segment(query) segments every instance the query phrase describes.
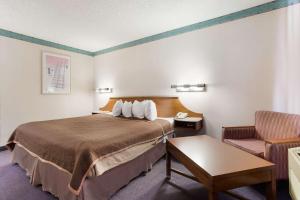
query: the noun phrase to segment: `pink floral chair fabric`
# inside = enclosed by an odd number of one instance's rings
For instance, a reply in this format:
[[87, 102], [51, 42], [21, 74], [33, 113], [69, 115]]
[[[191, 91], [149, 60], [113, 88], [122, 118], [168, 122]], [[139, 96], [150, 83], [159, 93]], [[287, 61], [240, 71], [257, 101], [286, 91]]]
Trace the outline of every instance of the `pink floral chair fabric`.
[[277, 179], [288, 179], [288, 149], [294, 147], [300, 146], [300, 115], [291, 114], [268, 111], [257, 111], [255, 114], [255, 126], [229, 127], [223, 127], [222, 141], [226, 143], [241, 149], [255, 155], [263, 158], [272, 162], [276, 164], [276, 169]]

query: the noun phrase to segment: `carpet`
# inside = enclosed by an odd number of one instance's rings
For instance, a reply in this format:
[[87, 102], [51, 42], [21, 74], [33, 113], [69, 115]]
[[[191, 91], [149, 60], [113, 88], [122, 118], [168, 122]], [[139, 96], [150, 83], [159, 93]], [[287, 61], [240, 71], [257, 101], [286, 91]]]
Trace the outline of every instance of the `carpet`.
[[[165, 160], [161, 158], [153, 167], [153, 169], [144, 176], [140, 176], [131, 181], [128, 185], [119, 190], [111, 199], [114, 200], [177, 200], [207, 199], [207, 192], [205, 188], [198, 183], [173, 173], [170, 181], [165, 181]], [[34, 187], [29, 183], [29, 179], [26, 175], [24, 170], [17, 165], [10, 164], [11, 153], [7, 151], [0, 152], [0, 200], [57, 200], [50, 193], [42, 191], [40, 187]], [[236, 193], [252, 200], [261, 200], [265, 199], [264, 194], [264, 185], [257, 185], [250, 187], [244, 187], [232, 190]], [[277, 187], [277, 199], [282, 200], [290, 200], [288, 192], [288, 184], [286, 180], [282, 182], [278, 182]], [[172, 167], [176, 168], [183, 171], [188, 172], [181, 164], [175, 161], [172, 161]], [[234, 200], [234, 198], [224, 193], [219, 193], [219, 200]]]

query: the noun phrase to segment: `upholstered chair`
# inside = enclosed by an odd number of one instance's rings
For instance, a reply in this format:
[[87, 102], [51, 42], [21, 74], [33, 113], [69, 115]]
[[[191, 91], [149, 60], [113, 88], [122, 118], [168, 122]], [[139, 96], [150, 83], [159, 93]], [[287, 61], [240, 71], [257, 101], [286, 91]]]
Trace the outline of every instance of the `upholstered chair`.
[[272, 162], [276, 164], [276, 169], [277, 179], [288, 179], [288, 149], [294, 147], [300, 146], [300, 115], [281, 113], [277, 112], [265, 111], [257, 111], [255, 114], [255, 125], [253, 126], [227, 127], [223, 127], [222, 141], [226, 143], [241, 149], [255, 155], [263, 158]]

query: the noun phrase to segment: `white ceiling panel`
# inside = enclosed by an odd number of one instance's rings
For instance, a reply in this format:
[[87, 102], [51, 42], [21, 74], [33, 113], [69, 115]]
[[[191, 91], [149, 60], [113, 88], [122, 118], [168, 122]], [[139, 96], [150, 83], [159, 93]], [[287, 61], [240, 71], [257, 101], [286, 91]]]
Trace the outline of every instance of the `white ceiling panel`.
[[89, 51], [96, 51], [148, 36], [217, 17], [266, 3], [271, 0], [173, 0], [0, 0], [0, 28], [46, 40], [62, 44]]

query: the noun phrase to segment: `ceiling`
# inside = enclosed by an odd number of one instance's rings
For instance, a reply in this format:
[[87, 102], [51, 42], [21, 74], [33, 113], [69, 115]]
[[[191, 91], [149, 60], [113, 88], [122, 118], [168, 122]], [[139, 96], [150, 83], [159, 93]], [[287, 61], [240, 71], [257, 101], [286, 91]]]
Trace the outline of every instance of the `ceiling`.
[[269, 2], [272, 0], [170, 0], [0, 0], [0, 28], [57, 43], [93, 52], [145, 37], [206, 20], [249, 8]]

